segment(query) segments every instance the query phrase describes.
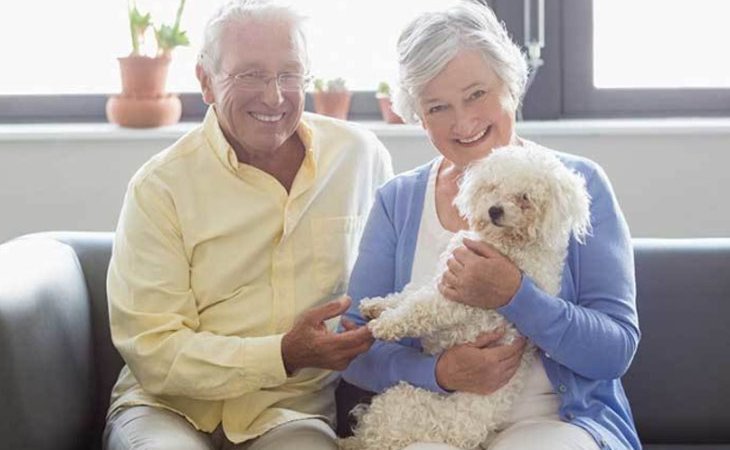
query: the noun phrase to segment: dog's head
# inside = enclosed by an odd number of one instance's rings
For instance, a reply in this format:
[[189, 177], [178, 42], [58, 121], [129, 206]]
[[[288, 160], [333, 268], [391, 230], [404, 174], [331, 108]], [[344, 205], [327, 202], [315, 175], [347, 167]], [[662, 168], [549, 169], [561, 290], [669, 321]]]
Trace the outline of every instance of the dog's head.
[[556, 156], [543, 148], [528, 145], [524, 146], [508, 146], [493, 150], [486, 158], [476, 161], [466, 170], [460, 185], [459, 193], [454, 201], [461, 214], [468, 220], [470, 228], [485, 236], [521, 245], [539, 241], [551, 245], [565, 245], [571, 231], [579, 242], [583, 242], [590, 229], [590, 198], [586, 190], [584, 179], [578, 174], [565, 167]]

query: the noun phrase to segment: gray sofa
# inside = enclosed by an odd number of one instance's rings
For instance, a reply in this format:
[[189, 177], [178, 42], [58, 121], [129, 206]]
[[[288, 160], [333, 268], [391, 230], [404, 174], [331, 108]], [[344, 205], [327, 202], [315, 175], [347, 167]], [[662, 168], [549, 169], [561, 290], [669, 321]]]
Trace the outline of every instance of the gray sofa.
[[[112, 233], [37, 233], [0, 244], [0, 449], [99, 449], [109, 394], [122, 363], [110, 340], [105, 289], [105, 277], [111, 250]], [[631, 369], [624, 379], [642, 441], [648, 450], [730, 449], [730, 284], [730, 239], [654, 240], [636, 239], [635, 244], [639, 312], [643, 338]], [[344, 397], [345, 403], [357, 394], [340, 389], [340, 401]]]

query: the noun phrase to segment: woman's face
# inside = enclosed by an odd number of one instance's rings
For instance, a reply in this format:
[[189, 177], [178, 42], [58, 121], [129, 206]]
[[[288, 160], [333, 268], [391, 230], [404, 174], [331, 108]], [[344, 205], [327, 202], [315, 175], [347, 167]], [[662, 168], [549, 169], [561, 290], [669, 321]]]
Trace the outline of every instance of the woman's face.
[[420, 97], [419, 112], [422, 124], [433, 144], [444, 157], [458, 167], [464, 168], [472, 161], [485, 157], [495, 148], [510, 144], [514, 138], [515, 111], [511, 108], [505, 109], [502, 99], [507, 96], [504, 86], [478, 50], [461, 50], [436, 77], [427, 84]]

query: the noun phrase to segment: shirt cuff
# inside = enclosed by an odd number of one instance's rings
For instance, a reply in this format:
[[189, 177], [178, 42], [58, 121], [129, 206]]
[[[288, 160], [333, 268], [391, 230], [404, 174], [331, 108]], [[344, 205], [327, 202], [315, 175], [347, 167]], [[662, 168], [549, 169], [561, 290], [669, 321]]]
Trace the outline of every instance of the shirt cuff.
[[244, 368], [258, 373], [260, 377], [261, 387], [265, 388], [279, 386], [286, 382], [287, 376], [281, 352], [281, 342], [284, 334], [271, 335], [253, 338], [244, 338], [244, 342], [246, 342], [244, 354]]

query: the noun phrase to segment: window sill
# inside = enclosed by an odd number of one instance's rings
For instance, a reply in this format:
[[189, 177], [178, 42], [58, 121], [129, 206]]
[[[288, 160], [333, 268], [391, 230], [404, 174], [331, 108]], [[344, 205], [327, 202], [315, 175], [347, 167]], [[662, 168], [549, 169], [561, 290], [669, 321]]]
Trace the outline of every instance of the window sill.
[[[730, 135], [730, 118], [673, 118], [669, 119], [598, 119], [518, 122], [517, 132], [526, 136], [594, 136], [609, 135], [613, 136], [662, 135]], [[119, 141], [164, 140], [176, 139], [194, 127], [198, 123], [186, 122], [167, 127], [148, 129], [129, 129], [106, 123], [50, 124], [0, 124], [0, 142], [35, 141]], [[417, 125], [393, 125], [378, 121], [357, 122], [380, 137], [395, 138], [421, 137], [425, 135], [423, 129]]]

